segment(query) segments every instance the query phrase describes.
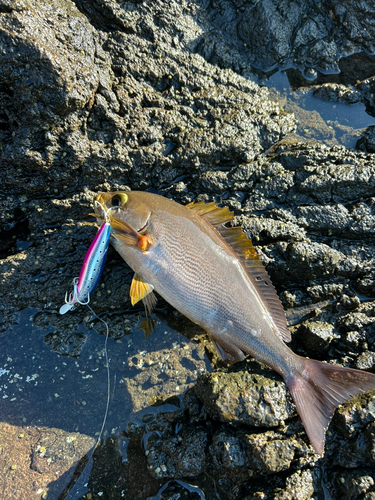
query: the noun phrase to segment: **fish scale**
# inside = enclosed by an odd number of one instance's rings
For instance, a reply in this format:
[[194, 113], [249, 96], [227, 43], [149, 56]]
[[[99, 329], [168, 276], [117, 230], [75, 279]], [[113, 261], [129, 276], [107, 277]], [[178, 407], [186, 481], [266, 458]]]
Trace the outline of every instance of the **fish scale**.
[[337, 406], [352, 397], [375, 388], [375, 374], [323, 363], [298, 356], [284, 343], [291, 339], [283, 309], [273, 286], [254, 248], [240, 228], [231, 229], [223, 226], [234, 218], [227, 208], [218, 208], [212, 203], [195, 203], [185, 207], [171, 200], [152, 193], [134, 192], [99, 193], [96, 198], [97, 217], [103, 221], [103, 214], [99, 207], [106, 211], [114, 208], [115, 217], [110, 217], [112, 244], [136, 274], [131, 288], [138, 292], [131, 297], [133, 304], [142, 299], [150, 310], [150, 298], [154, 289], [168, 302], [191, 320], [206, 330], [218, 353], [223, 359], [238, 361], [247, 353], [269, 366], [282, 376], [289, 389], [308, 436], [317, 453], [322, 455], [324, 451], [325, 431]]

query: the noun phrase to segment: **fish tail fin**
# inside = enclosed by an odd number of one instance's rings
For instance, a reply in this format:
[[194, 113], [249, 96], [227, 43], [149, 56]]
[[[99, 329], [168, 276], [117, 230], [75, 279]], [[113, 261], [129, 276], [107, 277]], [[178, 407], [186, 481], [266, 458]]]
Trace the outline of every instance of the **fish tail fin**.
[[367, 372], [323, 363], [315, 360], [305, 359], [302, 372], [286, 378], [286, 383], [291, 393], [298, 412], [311, 443], [318, 454], [322, 456], [324, 452], [325, 433], [337, 406], [353, 397], [375, 388], [375, 374]]

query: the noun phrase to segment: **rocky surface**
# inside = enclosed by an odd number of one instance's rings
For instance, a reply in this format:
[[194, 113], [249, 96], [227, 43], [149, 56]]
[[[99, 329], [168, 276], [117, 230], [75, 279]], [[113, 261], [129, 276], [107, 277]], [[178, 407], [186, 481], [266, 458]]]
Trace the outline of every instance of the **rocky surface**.
[[[249, 60], [260, 66], [287, 65], [335, 70], [340, 55], [356, 50], [372, 50], [372, 14], [365, 2], [348, 10], [347, 4], [309, 4], [311, 15], [302, 17], [307, 4], [283, 4], [277, 11], [273, 2], [255, 2], [245, 5], [221, 1], [215, 3], [161, 2], [68, 1], [14, 2], [0, 0], [0, 231], [0, 331], [14, 334], [15, 343], [27, 323], [20, 323], [20, 311], [29, 307], [34, 329], [45, 332], [45, 344], [55, 355], [81, 358], [90, 347], [87, 327], [94, 322], [84, 307], [62, 318], [57, 312], [97, 228], [89, 217], [92, 195], [99, 190], [153, 189], [182, 203], [213, 199], [235, 210], [236, 220], [253, 240], [286, 309], [299, 308], [302, 321], [292, 327], [292, 348], [299, 354], [363, 369], [375, 368], [375, 280], [374, 276], [375, 174], [370, 131], [362, 152], [310, 142], [291, 135], [296, 130], [296, 118], [269, 97], [268, 91], [249, 80]], [[370, 393], [340, 407], [328, 432], [325, 459], [314, 454], [283, 382], [273, 372], [250, 360], [229, 368], [219, 361], [203, 332], [161, 304], [159, 317], [190, 339], [167, 348], [163, 330], [148, 339], [135, 334], [139, 311], [130, 315], [129, 288], [132, 272], [111, 249], [100, 285], [93, 295], [91, 305], [110, 322], [110, 336], [123, 358], [112, 355], [111, 368], [117, 376], [112, 394], [121, 394], [121, 404], [115, 407], [124, 432], [107, 439], [97, 451], [89, 484], [90, 495], [141, 500], [148, 498], [198, 498], [245, 499], [321, 499], [326, 488], [332, 496], [370, 499], [374, 494], [374, 393]], [[52, 462], [55, 476], [63, 475], [86, 452], [88, 437], [76, 453], [63, 446], [61, 440], [31, 445], [19, 455], [22, 471], [31, 465], [26, 450], [32, 450], [32, 469], [45, 478], [40, 496], [65, 488], [73, 470], [48, 487]], [[351, 102], [362, 99], [370, 108], [373, 81], [366, 81], [356, 90], [329, 85], [318, 90], [320, 97]], [[28, 392], [27, 378], [20, 380], [16, 365], [11, 379], [5, 356], [0, 370], [2, 397], [9, 398], [10, 388]], [[35, 492], [32, 475], [14, 477], [13, 461], [4, 461], [6, 489], [14, 485], [32, 499]], [[80, 425], [95, 406], [82, 406], [79, 400], [72, 412]], [[126, 403], [137, 413], [127, 426], [121, 412]], [[209, 375], [203, 348], [216, 369]], [[32, 407], [33, 416], [46, 413], [43, 405]], [[249, 20], [268, 33], [261, 37]], [[59, 379], [66, 376], [62, 362], [58, 369]], [[88, 377], [80, 365], [76, 365], [80, 378]], [[22, 351], [28, 360], [38, 351]], [[179, 398], [189, 386], [183, 406]], [[21, 393], [20, 408], [28, 402]], [[98, 320], [94, 327], [105, 333]]]
[[294, 414], [295, 408], [288, 395], [284, 385], [279, 379], [273, 380], [268, 372], [265, 376], [261, 374], [249, 373], [245, 370], [229, 373], [217, 373], [204, 375], [200, 377], [196, 385], [195, 389], [210, 418], [222, 422], [237, 425], [244, 425], [260, 427], [276, 427]]
[[[149, 353], [144, 352], [128, 358], [126, 362], [134, 374], [125, 381], [126, 387], [132, 399], [133, 411], [136, 412], [148, 406], [180, 394], [186, 391], [199, 376], [207, 370], [208, 366], [204, 359], [204, 351], [197, 346], [187, 344], [184, 346], [174, 346], [170, 349], [157, 350]], [[142, 391], [138, 390], [142, 386]]]
[[[58, 498], [64, 486], [64, 482], [69, 482], [78, 463], [81, 459], [94, 445], [95, 439], [76, 433], [68, 433], [60, 429], [41, 427], [33, 427], [25, 426], [22, 430], [19, 425], [13, 425], [1, 423], [1, 454], [0, 465], [3, 472], [1, 482], [2, 498], [27, 498], [31, 500], [38, 500], [47, 496], [47, 491], [50, 498]], [[65, 476], [62, 482], [61, 476]]]
[[227, 52], [222, 53], [217, 34], [203, 34], [199, 43], [199, 49], [209, 60], [226, 65], [230, 64], [245, 65], [245, 61], [265, 70], [276, 67], [300, 67], [304, 72], [305, 78], [314, 79], [317, 75], [316, 69], [331, 73], [339, 72], [338, 62], [340, 58], [353, 52], [366, 51], [374, 54], [374, 12], [370, 2], [330, 1], [312, 2], [308, 0], [293, 2], [275, 0], [243, 2], [239, 0], [219, 0], [211, 1], [205, 0], [201, 3], [207, 11], [208, 20], [215, 26], [221, 37], [229, 38], [234, 50], [241, 55], [231, 58]]

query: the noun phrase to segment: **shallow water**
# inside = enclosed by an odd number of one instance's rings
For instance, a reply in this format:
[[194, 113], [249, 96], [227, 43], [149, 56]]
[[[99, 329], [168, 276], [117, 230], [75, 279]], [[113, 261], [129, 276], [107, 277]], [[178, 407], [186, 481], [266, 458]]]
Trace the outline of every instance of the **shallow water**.
[[[34, 326], [40, 312], [34, 309], [26, 309], [14, 315], [11, 320], [12, 326], [1, 334], [0, 371], [1, 424], [17, 428], [16, 437], [3, 447], [8, 462], [14, 465], [12, 475], [23, 479], [24, 498], [65, 498], [68, 491], [61, 495], [71, 479], [78, 462], [88, 453], [90, 455], [101, 428], [106, 408], [107, 396], [107, 371], [104, 353], [105, 336], [81, 323], [77, 329], [86, 338], [79, 358], [57, 354], [46, 340], [53, 336], [54, 328]], [[130, 422], [152, 421], [158, 412], [175, 410], [179, 407], [169, 404], [151, 408], [147, 406], [153, 389], [151, 381], [137, 382], [139, 375], [148, 371], [138, 369], [136, 364], [141, 358], [150, 359], [160, 351], [165, 358], [165, 349], [176, 354], [179, 359], [188, 358], [196, 352], [197, 345], [160, 321], [155, 331], [147, 340], [142, 330], [136, 330], [117, 341], [108, 338], [108, 351], [110, 374], [110, 400], [108, 416], [104, 428], [102, 445], [97, 451], [99, 463], [101, 451], [107, 443], [116, 450], [112, 460], [126, 464], [128, 439], [124, 433]], [[21, 463], [19, 451], [15, 456], [14, 442], [19, 447], [23, 442], [31, 452], [31, 468], [46, 480], [39, 479], [38, 488], [33, 487], [35, 472], [27, 473], [30, 463]], [[75, 500], [90, 491], [88, 485], [91, 462], [67, 498]], [[194, 380], [190, 371], [190, 378], [182, 380], [182, 370], [178, 378], [171, 380], [175, 387], [176, 404], [182, 404], [180, 396]], [[197, 376], [211, 367], [204, 354], [196, 357]], [[11, 476], [3, 477], [4, 499], [13, 498], [10, 493], [14, 487]], [[71, 453], [70, 459], [63, 455], [65, 444], [73, 442], [81, 453]], [[156, 495], [160, 485], [152, 484], [152, 488], [146, 490], [145, 500], [151, 491]], [[106, 498], [132, 498], [124, 494], [119, 496], [109, 493], [108, 484]], [[106, 473], [100, 477], [104, 485], [106, 477]], [[31, 433], [34, 442], [27, 441]], [[163, 366], [157, 369], [163, 373]], [[90, 479], [95, 483], [95, 475]]]
[[[266, 80], [264, 80], [264, 84], [269, 87], [272, 97], [280, 103], [285, 111], [293, 112], [298, 120], [296, 133], [302, 137], [318, 141], [328, 145], [341, 145], [354, 150], [358, 138], [367, 127], [375, 125], [375, 118], [367, 114], [365, 104], [361, 103], [348, 104], [343, 102], [336, 102], [322, 99], [313, 95], [314, 89], [310, 88], [312, 83], [301, 79], [297, 88], [293, 90], [287, 71], [279, 71]], [[349, 81], [353, 78], [349, 73], [347, 77]], [[331, 75], [333, 82], [336, 75]], [[327, 75], [325, 79], [329, 81]]]

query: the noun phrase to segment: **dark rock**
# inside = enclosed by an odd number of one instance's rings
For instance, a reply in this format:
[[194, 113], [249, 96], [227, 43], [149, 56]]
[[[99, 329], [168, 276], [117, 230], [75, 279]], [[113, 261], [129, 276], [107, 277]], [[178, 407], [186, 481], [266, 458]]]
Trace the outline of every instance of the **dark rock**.
[[163, 486], [155, 497], [149, 497], [149, 500], [203, 500], [204, 496], [203, 492], [198, 488], [186, 483], [179, 481], [171, 481]]
[[171, 478], [194, 477], [204, 472], [206, 465], [206, 450], [208, 442], [208, 432], [206, 428], [202, 427], [193, 427], [185, 426], [180, 434], [167, 438], [161, 438], [158, 434], [154, 433], [148, 438], [146, 451], [148, 467], [151, 474], [158, 478]]
[[[363, 498], [370, 500], [372, 495], [375, 494], [375, 479], [374, 470], [364, 468], [362, 469], [348, 470], [334, 471], [330, 479], [331, 485], [331, 494], [335, 494], [344, 500]], [[364, 494], [369, 493], [369, 496]]]
[[344, 102], [348, 104], [352, 104], [364, 101], [362, 95], [360, 91], [340, 84], [323, 84], [317, 88], [313, 91], [313, 95], [322, 99], [331, 101], [340, 102]]
[[374, 153], [375, 151], [375, 127], [371, 126], [364, 131], [358, 140], [356, 144], [356, 149], [367, 152]]
[[374, 464], [375, 456], [375, 441], [374, 406], [374, 390], [347, 403], [338, 409], [330, 430], [327, 435], [326, 459], [331, 466], [337, 465], [342, 467], [349, 468], [362, 467]]
[[307, 352], [311, 352], [315, 357], [327, 352], [333, 339], [340, 337], [334, 333], [334, 326], [331, 324], [318, 321], [307, 321], [302, 323], [298, 330], [297, 337], [297, 341], [305, 348]]
[[340, 430], [346, 437], [351, 437], [363, 432], [363, 429], [375, 419], [375, 393], [372, 391], [353, 400], [341, 406], [336, 410], [334, 421], [334, 426]]
[[[270, 0], [245, 4], [235, 0], [218, 0], [210, 3], [202, 2], [207, 6], [208, 18], [220, 31], [221, 36], [229, 38], [235, 48], [242, 56], [242, 60], [249, 62], [256, 67], [266, 70], [276, 67], [303, 67], [305, 79], [314, 79], [317, 73], [314, 68], [327, 72], [335, 73], [339, 71], [338, 61], [343, 55], [364, 50], [373, 53], [375, 49], [374, 42], [373, 13], [366, 3], [354, 5], [350, 2], [325, 2], [313, 3], [306, 1], [290, 3], [284, 0]], [[206, 34], [200, 42], [199, 47], [200, 52], [211, 61], [225, 65], [227, 59], [225, 50], [221, 50], [221, 44], [214, 45], [211, 34]], [[238, 56], [231, 59], [239, 65], [241, 60]]]
[[374, 95], [375, 97], [375, 76], [362, 81], [357, 84], [356, 87], [361, 93], [363, 97], [364, 101], [366, 105], [366, 112], [372, 116], [375, 116]]
[[[252, 2], [244, 5], [226, 0], [210, 3], [159, 2], [117, 2], [110, 0], [33, 2], [0, 0], [0, 158], [1, 230], [0, 331], [7, 331], [22, 308], [38, 307], [33, 326], [49, 328], [45, 340], [56, 354], [80, 357], [86, 337], [85, 323], [101, 327], [82, 308], [63, 318], [57, 312], [97, 229], [93, 222], [85, 222], [95, 191], [151, 188], [182, 203], [214, 199], [236, 210], [236, 220], [251, 237], [287, 307], [334, 301], [335, 305], [323, 307], [303, 325], [309, 336], [302, 345], [307, 356], [317, 354], [330, 361], [363, 367], [372, 366], [375, 349], [373, 286], [375, 207], [375, 168], [368, 144], [364, 153], [284, 137], [296, 129], [295, 117], [269, 98], [268, 90], [249, 81], [249, 61], [261, 66], [288, 65], [336, 70], [339, 56], [355, 50], [373, 50], [373, 13], [365, 13], [366, 3]], [[212, 490], [211, 472], [217, 489], [229, 499], [260, 498], [305, 499], [321, 497], [320, 470], [299, 419], [289, 420], [296, 413], [284, 383], [268, 369], [249, 373], [250, 363], [205, 376], [184, 396], [185, 408], [157, 416], [149, 409], [125, 430], [136, 452], [135, 476], [158, 491], [161, 479], [194, 477]], [[137, 407], [176, 401], [182, 390], [193, 384], [198, 374], [208, 369], [199, 347], [186, 350], [182, 345], [170, 356], [162, 348], [148, 353], [132, 351], [127, 360], [134, 375], [125, 381]], [[374, 408], [371, 394], [340, 408], [327, 435], [326, 469], [374, 466]], [[110, 249], [101, 285], [91, 297], [96, 312], [111, 315], [111, 338], [123, 339], [136, 329], [138, 316], [122, 314], [130, 305], [128, 297], [132, 273]], [[71, 468], [79, 457], [69, 441], [32, 448], [32, 468], [40, 474], [51, 468], [58, 474], [60, 465]], [[111, 446], [104, 469], [119, 481], [125, 468]], [[360, 97], [356, 91], [331, 86], [320, 90], [325, 95], [352, 102]], [[367, 472], [360, 471], [353, 494], [373, 495]], [[370, 110], [373, 103], [373, 82], [369, 79], [357, 87]], [[140, 500], [150, 495], [133, 483], [127, 498]], [[148, 479], [141, 439], [147, 439]], [[197, 52], [223, 67], [235, 69], [238, 73], [209, 64]], [[170, 486], [167, 498], [186, 493]], [[183, 328], [192, 338], [195, 327], [189, 324]]]
[[[210, 452], [213, 458], [214, 465], [218, 468], [224, 467], [228, 469], [249, 469], [249, 465], [243, 443], [238, 437], [225, 431], [219, 431], [213, 436], [210, 448]], [[252, 475], [251, 469], [247, 474]], [[237, 470], [236, 474], [238, 474]]]
[[247, 447], [247, 455], [251, 469], [259, 474], [264, 475], [284, 471], [290, 468], [292, 462], [296, 462], [298, 458], [307, 454], [308, 448], [305, 444], [300, 442], [295, 439], [280, 439], [271, 432], [260, 434], [247, 435], [245, 440]]
[[297, 500], [320, 499], [325, 497], [321, 483], [321, 474], [319, 468], [315, 468], [316, 469], [299, 470], [287, 477], [286, 481], [285, 488], [280, 488], [277, 492], [277, 498], [281, 500]]
[[365, 351], [357, 357], [356, 362], [356, 368], [366, 370], [373, 368], [375, 364], [375, 352], [369, 351]]
[[198, 379], [195, 392], [204, 405], [205, 409], [211, 418], [222, 422], [261, 427], [275, 427], [285, 420], [291, 418], [295, 411], [287, 390], [285, 384], [275, 377], [271, 378], [245, 371], [231, 373], [224, 373], [216, 372], [204, 375]]

